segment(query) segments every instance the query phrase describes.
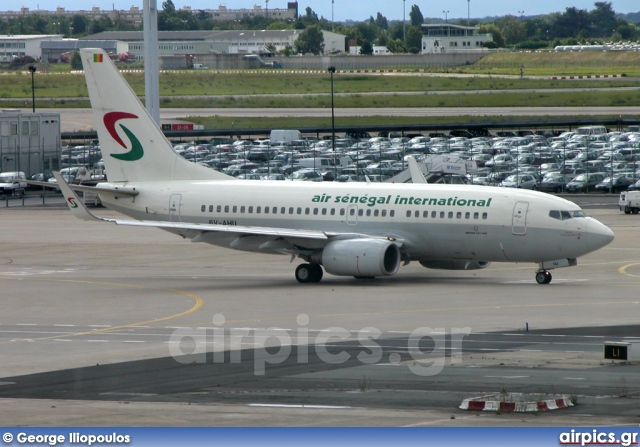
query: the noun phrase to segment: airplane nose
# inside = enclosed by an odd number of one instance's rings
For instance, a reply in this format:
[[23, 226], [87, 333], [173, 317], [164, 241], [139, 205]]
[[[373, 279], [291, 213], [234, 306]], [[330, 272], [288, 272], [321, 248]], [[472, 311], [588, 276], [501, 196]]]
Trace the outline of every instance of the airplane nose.
[[595, 251], [607, 245], [613, 241], [615, 237], [613, 231], [596, 219], [590, 219], [586, 229], [586, 242], [587, 246], [590, 251]]

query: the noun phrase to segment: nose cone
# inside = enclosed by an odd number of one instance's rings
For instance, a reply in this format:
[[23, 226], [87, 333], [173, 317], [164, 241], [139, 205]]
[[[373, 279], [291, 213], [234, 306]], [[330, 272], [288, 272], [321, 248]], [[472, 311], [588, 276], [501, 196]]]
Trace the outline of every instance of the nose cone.
[[613, 231], [599, 221], [594, 219], [590, 219], [586, 231], [586, 243], [590, 252], [595, 251], [607, 245], [613, 241], [615, 237]]

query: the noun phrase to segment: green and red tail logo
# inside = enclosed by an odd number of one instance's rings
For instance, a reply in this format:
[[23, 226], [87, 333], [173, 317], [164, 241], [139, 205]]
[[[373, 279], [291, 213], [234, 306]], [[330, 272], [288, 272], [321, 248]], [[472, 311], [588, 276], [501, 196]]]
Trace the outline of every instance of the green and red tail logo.
[[[111, 157], [124, 161], [135, 161], [141, 159], [145, 153], [140, 142], [132, 132], [128, 128], [121, 124], [120, 127], [130, 140], [132, 146], [128, 153], [116, 154], [111, 154]], [[125, 112], [110, 112], [104, 115], [103, 120], [107, 130], [114, 140], [124, 148], [128, 149], [127, 145], [122, 141], [115, 128], [116, 122], [122, 119], [137, 119], [139, 116]]]
[[76, 201], [74, 197], [68, 197], [67, 200], [69, 204], [70, 208], [78, 208], [78, 203], [77, 205]]

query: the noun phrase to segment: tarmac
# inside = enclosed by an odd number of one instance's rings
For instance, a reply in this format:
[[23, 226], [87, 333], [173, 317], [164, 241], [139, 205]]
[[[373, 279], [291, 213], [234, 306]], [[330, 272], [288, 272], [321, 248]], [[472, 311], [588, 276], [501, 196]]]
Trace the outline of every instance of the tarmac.
[[[0, 418], [6, 426], [464, 426], [635, 425], [640, 423], [638, 364], [603, 359], [603, 342], [640, 342], [640, 301], [636, 291], [640, 281], [640, 241], [637, 237], [638, 216], [622, 214], [615, 205], [615, 196], [576, 197], [585, 211], [613, 229], [617, 239], [602, 250], [580, 259], [577, 267], [556, 270], [551, 285], [536, 285], [533, 264], [492, 264], [488, 269], [473, 271], [428, 270], [413, 262], [393, 277], [362, 281], [328, 275], [317, 285], [298, 285], [288, 258], [244, 253], [186, 241], [160, 230], [127, 227], [76, 220], [66, 209], [56, 205], [0, 207], [0, 392]], [[503, 391], [533, 396], [572, 395], [578, 403], [575, 407], [524, 414], [464, 411], [457, 408], [464, 399]], [[117, 215], [105, 208], [94, 210], [107, 218]]]

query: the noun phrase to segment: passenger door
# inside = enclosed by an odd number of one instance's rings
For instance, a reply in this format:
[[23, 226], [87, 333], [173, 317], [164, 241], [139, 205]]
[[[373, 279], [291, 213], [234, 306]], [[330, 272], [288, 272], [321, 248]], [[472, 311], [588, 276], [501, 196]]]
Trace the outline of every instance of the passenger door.
[[526, 221], [528, 209], [528, 202], [516, 202], [513, 212], [512, 221], [512, 235], [526, 235]]

